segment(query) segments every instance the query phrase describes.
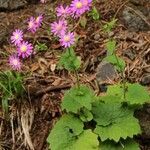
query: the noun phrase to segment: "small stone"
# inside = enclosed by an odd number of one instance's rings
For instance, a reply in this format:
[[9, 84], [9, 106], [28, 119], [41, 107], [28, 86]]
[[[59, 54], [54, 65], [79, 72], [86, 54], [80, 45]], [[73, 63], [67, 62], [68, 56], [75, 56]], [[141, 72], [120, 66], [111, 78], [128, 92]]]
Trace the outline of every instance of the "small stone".
[[144, 85], [149, 85], [150, 83], [150, 74], [147, 74], [146, 76], [145, 74], [141, 80], [141, 84]]
[[144, 18], [146, 18], [146, 20], [148, 20], [148, 16], [145, 16], [142, 11], [141, 12], [139, 8], [134, 6], [135, 7], [131, 7], [131, 6], [129, 7], [125, 7], [125, 8], [122, 13], [122, 17], [121, 18], [123, 19], [124, 23], [130, 31], [136, 31], [134, 32], [139, 31], [146, 31], [150, 30], [150, 28], [146, 22], [140, 17], [138, 17], [140, 16], [136, 14], [135, 11], [139, 14]]
[[100, 34], [95, 34], [94, 39], [95, 40], [97, 40], [97, 42], [100, 38]]
[[12, 10], [17, 9], [21, 7], [24, 7], [27, 3], [27, 1], [25, 0], [0, 0], [0, 9], [3, 10]]
[[101, 62], [98, 67], [97, 69], [96, 78], [98, 82], [99, 85], [104, 84], [109, 84], [111, 80], [112, 81], [117, 77], [117, 73], [114, 66], [113, 65], [109, 63], [104, 61], [105, 62]]

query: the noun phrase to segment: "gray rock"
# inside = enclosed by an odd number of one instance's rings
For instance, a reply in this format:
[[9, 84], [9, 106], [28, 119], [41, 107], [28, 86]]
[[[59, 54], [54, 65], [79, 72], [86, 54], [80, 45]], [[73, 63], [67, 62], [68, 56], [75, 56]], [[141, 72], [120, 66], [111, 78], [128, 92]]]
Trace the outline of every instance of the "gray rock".
[[2, 10], [6, 9], [4, 10], [12, 10], [17, 9], [21, 7], [24, 7], [27, 3], [27, 1], [25, 0], [0, 0], [0, 9]]
[[96, 76], [96, 80], [97, 80], [99, 85], [104, 84], [109, 84], [111, 80], [112, 81], [117, 77], [117, 73], [113, 65], [107, 62], [101, 62], [98, 67], [97, 70]]
[[[131, 6], [129, 7], [125, 7], [122, 13], [122, 18], [125, 24], [130, 31], [146, 31], [150, 30], [150, 26], [144, 21], [145, 20], [143, 19], [148, 20], [148, 16], [145, 16], [141, 10], [140, 12], [140, 8], [143, 10], [144, 10], [145, 13], [146, 9], [146, 8], [142, 6], [137, 8], [135, 7], [131, 7]], [[148, 9], [147, 9], [148, 12], [150, 10]], [[150, 12], [146, 13], [149, 14]], [[138, 13], [135, 13], [136, 12]]]
[[100, 34], [95, 34], [94, 36], [94, 40], [98, 41], [100, 38]]
[[146, 74], [146, 76], [145, 74], [141, 80], [141, 84], [144, 85], [149, 85], [150, 83], [150, 74]]

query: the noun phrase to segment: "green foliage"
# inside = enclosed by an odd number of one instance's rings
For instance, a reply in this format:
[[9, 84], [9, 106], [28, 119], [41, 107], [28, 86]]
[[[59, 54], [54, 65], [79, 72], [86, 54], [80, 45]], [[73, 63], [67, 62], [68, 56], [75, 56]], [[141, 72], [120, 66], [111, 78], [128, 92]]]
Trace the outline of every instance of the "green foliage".
[[48, 49], [48, 48], [45, 43], [41, 43], [37, 42], [36, 46], [35, 44], [35, 49], [40, 52], [45, 51]]
[[116, 25], [117, 19], [115, 19], [113, 18], [110, 22], [106, 23], [103, 27], [104, 31], [109, 33]]
[[92, 113], [93, 111], [93, 118], [97, 123], [96, 127], [94, 131], [96, 133], [100, 136], [102, 142], [103, 141], [110, 139], [108, 140], [113, 140], [116, 142], [118, 142], [121, 138], [123, 139], [127, 139], [125, 138], [129, 137], [133, 138], [133, 136], [138, 134], [141, 133], [140, 127], [137, 119], [133, 117], [133, 111], [130, 110], [126, 108], [123, 108], [121, 104], [117, 103], [106, 103], [98, 101], [93, 104]]
[[80, 21], [80, 25], [84, 28], [86, 27], [87, 22], [87, 18], [84, 16], [83, 16]]
[[9, 105], [8, 100], [16, 98], [20, 96], [22, 96], [22, 95], [24, 91], [23, 82], [23, 78], [20, 73], [9, 71], [5, 71], [7, 72], [0, 72], [0, 88], [2, 95], [1, 94], [2, 104], [3, 110], [6, 112], [8, 112], [8, 109]]
[[116, 50], [116, 41], [114, 40], [110, 40], [106, 43], [107, 55], [108, 56], [114, 54], [115, 48]]
[[82, 108], [79, 113], [79, 116], [82, 121], [85, 122], [91, 121], [93, 119], [93, 115], [88, 109], [84, 108]]
[[97, 7], [93, 7], [91, 11], [88, 15], [89, 17], [90, 15], [93, 19], [94, 20], [99, 20], [100, 19], [100, 15], [97, 9], [95, 8]]
[[47, 140], [50, 145], [51, 150], [88, 150], [98, 150], [98, 147], [99, 143], [97, 138], [99, 137], [90, 130], [83, 130], [83, 122], [76, 117], [72, 115], [64, 115], [56, 124], [54, 128], [52, 130]]
[[117, 143], [110, 141], [102, 142], [100, 145], [100, 150], [140, 150], [140, 148], [138, 144], [133, 140], [132, 139], [128, 139], [123, 141], [122, 139], [121, 141]]
[[94, 98], [94, 94], [92, 90], [86, 86], [82, 85], [79, 86], [81, 87], [76, 87], [76, 86], [72, 88], [67, 92], [65, 93], [62, 104], [62, 108], [64, 111], [64, 109], [68, 112], [78, 113], [79, 112], [81, 108], [85, 108], [89, 110], [91, 110], [91, 104]]
[[65, 53], [63, 53], [61, 57], [59, 62], [59, 66], [61, 66], [68, 70], [69, 71], [75, 71], [79, 69], [81, 64], [81, 62], [80, 57], [77, 57], [73, 49], [74, 48], [68, 48]]
[[99, 145], [98, 136], [95, 134], [89, 129], [90, 130], [84, 130], [84, 131], [72, 145], [68, 150], [99, 150]]
[[104, 60], [114, 65], [119, 72], [121, 72], [125, 69], [125, 65], [126, 65], [124, 60], [122, 58], [118, 57], [114, 54], [115, 55], [110, 55], [105, 57]]
[[141, 105], [147, 102], [150, 102], [150, 95], [148, 91], [147, 92], [146, 88], [139, 84], [138, 83], [134, 84], [127, 83], [126, 85], [126, 89], [125, 94], [126, 99], [124, 101], [123, 95], [124, 91], [122, 85], [118, 84], [118, 85], [109, 86], [107, 91], [107, 95], [112, 95], [120, 98], [116, 99], [116, 100], [120, 100], [118, 101], [123, 102], [123, 101], [127, 102], [131, 105], [139, 104]]

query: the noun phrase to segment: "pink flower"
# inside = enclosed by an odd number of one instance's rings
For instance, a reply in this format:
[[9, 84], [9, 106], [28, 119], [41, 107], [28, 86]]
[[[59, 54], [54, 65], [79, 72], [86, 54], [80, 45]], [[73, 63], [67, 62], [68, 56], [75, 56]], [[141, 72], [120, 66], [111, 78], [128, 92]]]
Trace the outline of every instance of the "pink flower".
[[57, 17], [60, 17], [65, 18], [69, 16], [71, 12], [70, 8], [68, 6], [64, 7], [65, 6], [61, 5], [60, 6], [56, 8]]
[[40, 15], [35, 19], [36, 27], [37, 28], [39, 28], [42, 24], [43, 18], [42, 14]]
[[64, 32], [66, 31], [67, 27], [67, 22], [64, 20], [59, 20], [59, 21], [51, 23], [51, 32], [55, 35], [59, 36]]
[[16, 45], [20, 44], [23, 39], [23, 34], [22, 30], [16, 29], [13, 33], [11, 37], [11, 43], [14, 43]]
[[46, 0], [40, 0], [41, 3], [46, 3]]
[[80, 17], [86, 10], [86, 8], [85, 8], [82, 0], [73, 0], [70, 6], [72, 12], [74, 17]]
[[15, 56], [17, 55], [13, 55], [9, 57], [9, 63], [13, 70], [20, 70], [21, 68], [21, 63], [19, 57]]
[[28, 43], [27, 41], [23, 41], [18, 47], [18, 56], [23, 57], [21, 58], [26, 58], [30, 56], [31, 55], [33, 51], [33, 47], [32, 44]]
[[36, 22], [34, 17], [30, 17], [29, 21], [28, 22], [28, 30], [32, 32], [33, 33], [35, 33], [37, 29], [37, 27]]
[[83, 5], [85, 8], [85, 12], [86, 10], [89, 11], [92, 4], [92, 0], [82, 0]]
[[65, 47], [65, 48], [69, 47], [75, 43], [75, 37], [73, 32], [69, 32], [65, 34], [61, 34], [60, 38], [59, 42], [60, 40], [61, 45]]

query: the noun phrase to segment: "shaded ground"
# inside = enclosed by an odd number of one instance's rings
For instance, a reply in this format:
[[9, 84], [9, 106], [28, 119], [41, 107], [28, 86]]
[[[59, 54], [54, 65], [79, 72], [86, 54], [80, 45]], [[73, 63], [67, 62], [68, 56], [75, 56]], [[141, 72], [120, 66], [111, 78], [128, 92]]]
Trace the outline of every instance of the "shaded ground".
[[[0, 135], [0, 143], [3, 149], [14, 150], [25, 150], [35, 148], [35, 150], [47, 150], [48, 148], [46, 143], [46, 139], [50, 130], [57, 119], [61, 114], [60, 105], [63, 94], [65, 90], [72, 86], [75, 81], [75, 77], [71, 74], [69, 74], [65, 71], [60, 71], [55, 69], [55, 65], [57, 64], [59, 57], [63, 50], [60, 46], [49, 33], [48, 30], [49, 23], [54, 20], [53, 11], [55, 7], [60, 2], [56, 2], [49, 2], [45, 4], [32, 4], [16, 10], [11, 11], [1, 10], [4, 12], [0, 12], [0, 44], [1, 42], [0, 51], [0, 69], [5, 70], [9, 67], [7, 63], [8, 55], [15, 51], [14, 47], [11, 46], [9, 40], [11, 32], [16, 28], [20, 28], [26, 30], [26, 22], [28, 17], [37, 15], [40, 13], [44, 14], [45, 18], [45, 23], [42, 29], [39, 30], [35, 36], [26, 32], [25, 35], [26, 39], [32, 42], [35, 40], [41, 42], [45, 42], [49, 49], [45, 52], [38, 52], [30, 59], [24, 61], [22, 72], [26, 73], [26, 79], [25, 83], [28, 95], [19, 108], [15, 103], [11, 106], [10, 121], [5, 120], [1, 112], [0, 114], [1, 128]], [[96, 3], [97, 8], [101, 14], [101, 20], [95, 21], [89, 18], [85, 29], [78, 25], [76, 28], [76, 33], [82, 35], [77, 46], [76, 52], [81, 56], [84, 63], [79, 74], [80, 77], [80, 81], [89, 85], [94, 89], [97, 94], [99, 93], [99, 87], [96, 81], [96, 70], [98, 65], [106, 54], [105, 44], [108, 37], [102, 30], [103, 24], [110, 20], [114, 15], [120, 18], [120, 13], [124, 10], [123, 8], [128, 6], [128, 3], [120, 0], [108, 0], [108, 2], [102, 1]], [[148, 79], [143, 83], [143, 78], [150, 75], [150, 39], [149, 37], [150, 31], [131, 32], [127, 24], [123, 25], [122, 18], [118, 22], [117, 27], [109, 34], [116, 39], [118, 43], [117, 52], [120, 55], [127, 61], [126, 74], [127, 79], [131, 82], [141, 82], [150, 88]], [[141, 144], [141, 150], [150, 150], [150, 109], [147, 104], [144, 109], [136, 113], [140, 120], [141, 127], [143, 128], [143, 136], [138, 138]]]

